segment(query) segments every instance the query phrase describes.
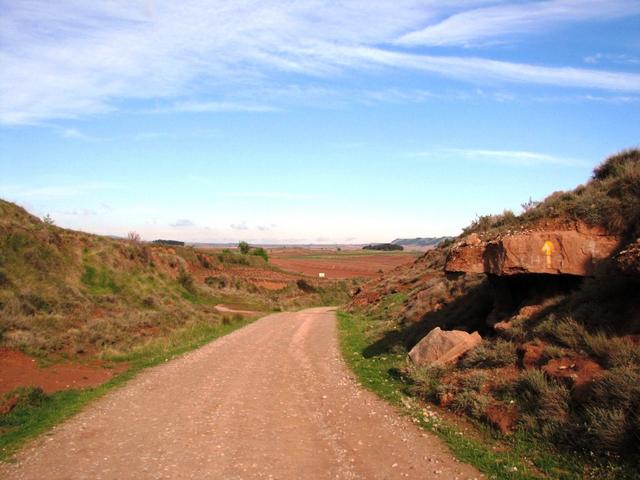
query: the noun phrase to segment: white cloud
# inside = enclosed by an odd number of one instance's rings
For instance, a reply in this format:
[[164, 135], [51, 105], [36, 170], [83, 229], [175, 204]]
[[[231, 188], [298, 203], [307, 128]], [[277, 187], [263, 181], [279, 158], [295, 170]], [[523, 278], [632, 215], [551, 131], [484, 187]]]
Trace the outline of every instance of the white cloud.
[[559, 24], [584, 21], [626, 17], [640, 13], [640, 3], [633, 0], [553, 0], [549, 1], [525, 2], [513, 4], [503, 4], [464, 11], [452, 15], [437, 23], [401, 36], [395, 43], [407, 46], [425, 45], [436, 46], [480, 46], [488, 42], [504, 41], [508, 37], [528, 33], [545, 31]]
[[[119, 110], [126, 100], [153, 100], [165, 102], [175, 110], [194, 112], [261, 112], [277, 110], [284, 98], [307, 103], [305, 91], [316, 89], [313, 103], [320, 104], [319, 98], [333, 98], [331, 88], [295, 85], [296, 79], [329, 82], [341, 89], [335, 79], [356, 71], [376, 72], [403, 69], [445, 76], [471, 83], [490, 81], [640, 92], [640, 76], [636, 74], [584, 69], [549, 67], [461, 56], [438, 56], [394, 51], [390, 46], [399, 37], [404, 44], [423, 43], [426, 31], [448, 22], [456, 27], [444, 38], [448, 43], [509, 36], [514, 28], [532, 30], [547, 22], [608, 18], [640, 10], [638, 2], [554, 1], [523, 5], [474, 8], [492, 2], [480, 0], [462, 2], [426, 0], [358, 0], [342, 3], [325, 0], [290, 2], [257, 0], [183, 1], [159, 0], [150, 8], [148, 2], [49, 2], [36, 0], [25, 2], [5, 2], [0, 20], [0, 122], [7, 124], [41, 123], [51, 118], [71, 118]], [[283, 79], [294, 87], [280, 88]], [[69, 138], [80, 138], [69, 128]], [[216, 100], [201, 100], [202, 95]]]
[[497, 163], [516, 166], [532, 166], [547, 165], [570, 166], [589, 166], [588, 162], [576, 159], [553, 155], [539, 152], [504, 150], [476, 149], [464, 149], [450, 148], [448, 149], [443, 149], [419, 152], [414, 152], [407, 155], [411, 157], [421, 157], [430, 158], [435, 160], [444, 158], [449, 159], [455, 158], [464, 159], [475, 161]]
[[173, 110], [181, 112], [273, 112], [278, 110], [277, 108], [265, 105], [253, 104], [246, 104], [223, 101], [192, 102], [180, 102], [175, 104], [172, 109]]

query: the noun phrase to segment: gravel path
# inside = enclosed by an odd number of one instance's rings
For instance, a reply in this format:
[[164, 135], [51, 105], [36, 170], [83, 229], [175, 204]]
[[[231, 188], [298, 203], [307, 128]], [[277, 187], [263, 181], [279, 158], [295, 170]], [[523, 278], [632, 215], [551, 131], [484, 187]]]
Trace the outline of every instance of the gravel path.
[[335, 314], [327, 307], [292, 313], [273, 314], [180, 358], [144, 372], [121, 388], [111, 392], [22, 451], [14, 464], [0, 464], [0, 478], [23, 479], [254, 479], [385, 479], [402, 478], [455, 480], [482, 477], [473, 467], [458, 463], [434, 436], [425, 434], [405, 418], [399, 417], [390, 406], [357, 385], [341, 358], [337, 344]]

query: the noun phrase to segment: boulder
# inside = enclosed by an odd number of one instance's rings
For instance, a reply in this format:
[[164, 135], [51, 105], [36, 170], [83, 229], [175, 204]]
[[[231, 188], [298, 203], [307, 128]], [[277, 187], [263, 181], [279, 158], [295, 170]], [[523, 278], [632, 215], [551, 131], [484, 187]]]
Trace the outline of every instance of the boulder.
[[482, 339], [478, 332], [470, 333], [458, 330], [444, 331], [439, 326], [432, 330], [415, 345], [408, 354], [414, 364], [421, 366], [424, 365], [440, 365], [453, 362], [469, 350], [481, 343]]
[[583, 276], [594, 276], [596, 263], [613, 254], [620, 244], [620, 237], [613, 235], [608, 235], [600, 229], [577, 226], [573, 229], [559, 230], [530, 231], [507, 234], [489, 241], [466, 240], [454, 246], [449, 253], [444, 269], [449, 272], [484, 273], [502, 276], [522, 274], [561, 274]]

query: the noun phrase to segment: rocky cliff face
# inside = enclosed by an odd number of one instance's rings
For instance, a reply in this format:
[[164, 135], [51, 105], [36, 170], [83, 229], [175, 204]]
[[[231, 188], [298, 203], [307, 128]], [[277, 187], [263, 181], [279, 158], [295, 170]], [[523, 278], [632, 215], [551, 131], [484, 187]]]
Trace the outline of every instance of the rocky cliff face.
[[492, 239], [483, 239], [474, 233], [455, 245], [450, 251], [445, 266], [445, 272], [483, 273], [504, 276], [523, 274], [546, 274], [586, 276], [593, 276], [597, 263], [613, 254], [620, 244], [620, 237], [613, 235], [609, 235], [601, 229], [589, 227], [582, 224], [578, 224], [571, 228], [547, 230], [522, 231], [515, 233], [508, 233]]

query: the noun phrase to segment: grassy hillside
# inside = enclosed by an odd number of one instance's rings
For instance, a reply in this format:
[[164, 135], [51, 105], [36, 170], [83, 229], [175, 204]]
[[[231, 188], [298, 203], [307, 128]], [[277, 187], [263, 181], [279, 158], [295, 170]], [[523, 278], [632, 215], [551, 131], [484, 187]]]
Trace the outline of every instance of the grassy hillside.
[[[449, 246], [445, 244], [421, 257], [411, 266], [397, 269], [364, 286], [353, 299], [350, 309], [368, 338], [361, 357], [373, 365], [381, 358], [402, 358], [433, 327], [471, 331], [478, 330], [484, 338], [483, 343], [463, 356], [456, 364], [445, 367], [415, 367], [406, 359], [389, 370], [389, 381], [401, 382], [404, 394], [465, 418], [482, 429], [490, 428], [494, 436], [516, 450], [523, 448], [523, 439], [535, 441], [526, 450], [553, 450], [573, 464], [565, 478], [581, 478], [580, 468], [588, 478], [633, 478], [640, 464], [640, 389], [640, 274], [637, 241], [640, 230], [640, 150], [631, 150], [612, 157], [596, 169], [590, 182], [570, 192], [557, 192], [538, 204], [530, 202], [521, 215], [505, 214], [478, 218], [462, 236], [475, 232], [487, 239], [508, 231], [569, 227], [579, 221], [622, 236], [621, 252], [601, 263], [594, 278], [526, 274], [507, 278], [477, 274], [446, 274], [443, 269]], [[494, 328], [496, 308], [505, 292], [516, 302], [512, 310], [500, 312], [503, 328]], [[540, 475], [563, 479], [561, 469]]]
[[116, 354], [127, 352], [153, 338], [169, 335], [171, 331], [187, 325], [221, 323], [226, 318], [213, 308], [217, 303], [226, 303], [257, 311], [299, 307], [344, 298], [341, 285], [329, 284], [315, 293], [297, 288], [295, 276], [284, 277], [287, 286], [279, 291], [266, 290], [255, 285], [243, 274], [247, 269], [268, 274], [273, 270], [262, 256], [241, 254], [231, 251], [219, 253], [196, 250], [190, 247], [153, 245], [135, 240], [118, 240], [62, 229], [42, 221], [14, 204], [0, 200], [0, 346], [17, 348], [34, 355], [51, 359]]

